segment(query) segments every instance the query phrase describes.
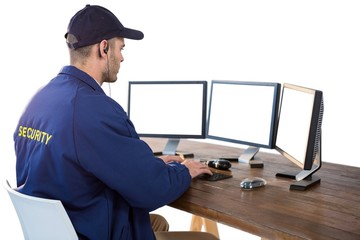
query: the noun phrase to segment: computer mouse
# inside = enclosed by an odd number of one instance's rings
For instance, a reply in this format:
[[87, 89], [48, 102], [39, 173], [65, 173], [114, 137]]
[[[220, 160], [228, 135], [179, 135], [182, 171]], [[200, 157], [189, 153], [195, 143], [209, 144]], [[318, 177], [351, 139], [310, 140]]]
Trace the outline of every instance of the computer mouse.
[[228, 170], [231, 166], [231, 162], [227, 160], [221, 159], [216, 159], [214, 160], [209, 160], [207, 163], [208, 166], [211, 167], [222, 170]]
[[248, 177], [250, 178], [245, 178], [245, 179], [241, 181], [240, 186], [244, 189], [250, 189], [265, 186], [266, 184], [267, 183], [265, 179], [258, 177]]

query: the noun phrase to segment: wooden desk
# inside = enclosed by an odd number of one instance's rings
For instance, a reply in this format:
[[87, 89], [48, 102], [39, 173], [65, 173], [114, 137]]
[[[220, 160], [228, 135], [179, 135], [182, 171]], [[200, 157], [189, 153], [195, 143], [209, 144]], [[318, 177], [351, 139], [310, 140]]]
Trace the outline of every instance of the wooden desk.
[[[250, 168], [248, 164], [238, 163], [233, 163], [231, 168], [232, 178], [215, 182], [210, 182], [194, 179], [190, 188], [183, 196], [169, 206], [216, 221], [267, 239], [340, 239], [345, 240], [360, 239], [360, 168], [324, 162], [319, 172], [314, 173], [321, 178], [321, 183], [305, 191], [290, 190], [289, 186], [294, 180], [274, 177], [278, 171], [287, 171], [296, 170], [296, 166], [281, 155], [266, 153], [260, 151], [255, 158], [264, 161], [264, 169]], [[195, 158], [214, 158], [224, 156], [238, 156], [242, 149], [234, 148], [188, 140], [181, 140], [178, 150], [187, 152], [191, 151], [195, 154]], [[242, 179], [251, 176], [258, 176], [267, 180], [267, 186], [251, 190], [242, 190], [239, 185]], [[162, 150], [167, 140], [163, 139], [142, 138], [156, 151]]]

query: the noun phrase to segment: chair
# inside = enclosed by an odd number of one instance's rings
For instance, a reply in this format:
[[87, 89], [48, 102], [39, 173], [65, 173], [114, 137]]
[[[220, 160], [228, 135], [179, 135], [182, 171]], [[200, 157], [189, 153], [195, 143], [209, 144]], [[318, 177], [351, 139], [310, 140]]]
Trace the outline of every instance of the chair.
[[51, 239], [54, 240], [58, 239], [65, 240], [78, 240], [78, 237], [67, 213], [59, 200], [46, 199], [23, 194], [13, 189], [7, 180], [2, 183], [9, 195], [14, 206], [21, 225], [25, 240], [47, 240]]
[[[9, 195], [14, 206], [20, 222], [25, 240], [78, 240], [78, 237], [67, 213], [62, 205], [61, 201], [57, 200], [41, 198], [27, 195], [21, 193], [12, 188], [7, 180], [2, 183]], [[180, 232], [173, 231], [175, 232], [155, 232], [157, 240], [169, 240], [167, 239], [176, 240], [190, 239], [199, 240], [219, 240], [219, 238], [210, 233], [197, 231], [188, 231]]]

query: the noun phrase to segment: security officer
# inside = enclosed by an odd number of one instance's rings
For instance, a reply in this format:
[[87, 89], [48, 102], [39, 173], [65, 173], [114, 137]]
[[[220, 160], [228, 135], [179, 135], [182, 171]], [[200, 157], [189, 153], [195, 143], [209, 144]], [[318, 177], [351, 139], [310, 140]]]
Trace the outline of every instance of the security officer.
[[104, 82], [116, 82], [121, 62], [125, 61], [122, 53], [126, 39], [141, 40], [144, 35], [140, 31], [124, 27], [114, 14], [101, 6], [87, 5], [71, 18], [65, 38], [69, 49], [70, 65], [63, 67], [57, 76], [35, 94], [20, 119], [14, 135], [15, 149], [17, 160], [16, 164], [17, 184], [20, 191], [28, 195], [61, 200], [71, 220], [80, 239], [136, 239], [151, 240], [155, 238], [150, 219], [149, 212], [170, 203], [179, 197], [189, 188], [192, 178], [203, 173], [211, 173], [207, 166], [199, 162], [188, 160], [184, 161], [180, 158], [175, 156], [154, 157], [151, 149], [144, 141], [140, 140], [133, 125], [120, 105], [104, 93], [101, 86]]

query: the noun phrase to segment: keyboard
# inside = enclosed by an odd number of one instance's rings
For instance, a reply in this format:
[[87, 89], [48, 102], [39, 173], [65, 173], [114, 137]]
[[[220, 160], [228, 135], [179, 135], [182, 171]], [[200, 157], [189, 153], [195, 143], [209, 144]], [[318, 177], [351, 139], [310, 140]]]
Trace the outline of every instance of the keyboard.
[[232, 176], [233, 175], [217, 172], [213, 172], [213, 175], [206, 174], [202, 174], [197, 177], [199, 179], [209, 181], [216, 181], [224, 179], [231, 178]]

